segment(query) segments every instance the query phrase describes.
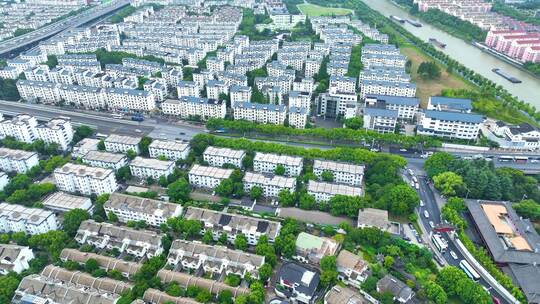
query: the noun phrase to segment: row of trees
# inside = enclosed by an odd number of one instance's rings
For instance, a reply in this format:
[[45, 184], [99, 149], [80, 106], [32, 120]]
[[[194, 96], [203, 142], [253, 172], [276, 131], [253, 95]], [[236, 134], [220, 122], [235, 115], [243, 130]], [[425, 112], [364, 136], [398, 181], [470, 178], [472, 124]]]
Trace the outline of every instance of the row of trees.
[[13, 149], [38, 152], [40, 154], [49, 156], [52, 155], [56, 155], [60, 153], [60, 146], [56, 143], [46, 143], [42, 140], [38, 139], [31, 143], [27, 143], [19, 141], [12, 137], [6, 137], [0, 141], [0, 146], [8, 148]]

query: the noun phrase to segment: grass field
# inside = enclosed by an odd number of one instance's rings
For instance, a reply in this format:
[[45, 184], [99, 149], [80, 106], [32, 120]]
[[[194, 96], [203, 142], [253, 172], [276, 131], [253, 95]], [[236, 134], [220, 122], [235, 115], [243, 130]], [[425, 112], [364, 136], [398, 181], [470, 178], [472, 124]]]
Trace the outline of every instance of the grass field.
[[312, 4], [304, 3], [305, 4], [301, 4], [297, 5], [298, 9], [305, 15], [309, 17], [325, 16], [330, 15], [344, 15], [353, 14], [353, 11], [348, 9], [340, 8], [336, 8], [324, 7]]
[[401, 53], [406, 56], [412, 62], [411, 71], [411, 76], [413, 81], [417, 86], [417, 97], [421, 99], [421, 104], [424, 108], [427, 104], [429, 96], [433, 96], [440, 95], [443, 89], [476, 89], [471, 85], [464, 80], [454, 75], [448, 74], [444, 66], [440, 65], [441, 71], [441, 75], [440, 79], [432, 80], [425, 80], [417, 76], [417, 72], [418, 66], [425, 61], [435, 61], [413, 46], [409, 46], [400, 48]]

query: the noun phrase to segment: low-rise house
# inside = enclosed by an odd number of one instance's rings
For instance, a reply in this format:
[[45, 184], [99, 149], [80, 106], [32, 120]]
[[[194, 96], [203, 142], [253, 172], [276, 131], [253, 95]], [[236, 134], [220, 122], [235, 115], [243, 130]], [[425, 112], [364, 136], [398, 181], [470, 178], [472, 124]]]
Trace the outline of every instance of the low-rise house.
[[237, 235], [242, 234], [247, 238], [248, 244], [252, 245], [256, 245], [260, 236], [265, 235], [267, 236], [269, 241], [273, 242], [278, 235], [282, 225], [278, 222], [255, 218], [236, 214], [232, 214], [205, 209], [190, 207], [188, 207], [184, 215], [184, 219], [198, 220], [204, 223], [204, 230], [210, 229], [213, 234], [214, 240], [218, 240], [222, 233], [226, 234], [229, 242], [233, 243]]
[[178, 141], [166, 140], [155, 139], [149, 146], [149, 154], [151, 158], [155, 158], [164, 157], [167, 159], [177, 161], [177, 160], [186, 159], [190, 151], [190, 148], [188, 143]]
[[84, 138], [73, 147], [72, 153], [71, 153], [73, 158], [83, 157], [85, 155], [89, 152], [98, 150], [98, 146], [100, 141], [99, 139], [89, 138]]
[[158, 179], [162, 176], [166, 177], [174, 172], [175, 165], [175, 161], [164, 161], [156, 159], [150, 158], [137, 157], [130, 162], [130, 170], [132, 175], [139, 178], [143, 179], [148, 178]]
[[157, 276], [161, 282], [166, 284], [168, 283], [175, 282], [182, 288], [186, 289], [193, 286], [202, 288], [208, 290], [213, 294], [218, 294], [224, 290], [230, 291], [234, 297], [242, 295], [246, 295], [250, 293], [249, 288], [244, 287], [240, 286], [234, 287], [228, 285], [222, 282], [195, 276], [185, 273], [178, 272], [162, 269], [158, 271]]
[[219, 185], [223, 180], [229, 178], [233, 171], [232, 169], [224, 169], [217, 167], [203, 166], [196, 164], [190, 169], [188, 176], [190, 184], [197, 187], [208, 188], [212, 189]]
[[202, 268], [206, 272], [217, 274], [225, 273], [226, 274], [236, 274], [243, 277], [248, 273], [253, 277], [258, 277], [258, 270], [264, 263], [266, 259], [262, 256], [256, 255], [237, 250], [232, 250], [222, 246], [213, 246], [185, 240], [175, 240], [170, 249], [168, 257], [168, 264], [172, 266], [180, 265], [184, 269], [193, 270], [195, 271]]
[[29, 263], [34, 257], [33, 251], [27, 246], [21, 246], [9, 244], [0, 244], [0, 275], [6, 275], [11, 272], [20, 273], [30, 267]]
[[407, 303], [413, 298], [415, 294], [412, 289], [403, 282], [399, 280], [393, 276], [389, 274], [387, 274], [377, 282], [376, 288], [377, 292], [381, 293], [388, 292], [392, 294], [394, 301], [398, 301], [400, 303]]
[[294, 258], [300, 261], [305, 263], [309, 263], [318, 264], [323, 257], [326, 256], [335, 255], [339, 247], [339, 243], [333, 239], [322, 237], [317, 236], [303, 232], [301, 232], [298, 236], [296, 240], [296, 254]]
[[121, 274], [127, 278], [131, 278], [139, 271], [142, 266], [142, 264], [122, 260], [107, 256], [97, 254], [90, 252], [82, 252], [76, 249], [66, 248], [61, 251], [60, 258], [63, 262], [67, 261], [71, 261], [76, 262], [83, 265], [90, 259], [95, 260], [100, 268], [106, 271], [115, 270], [119, 271]]
[[146, 303], [153, 304], [171, 304], [169, 303], [178, 304], [199, 304], [199, 302], [190, 298], [182, 297], [174, 297], [169, 295], [165, 292], [156, 289], [150, 288], [145, 291], [143, 298], [141, 303], [132, 302], [132, 304], [142, 304]]
[[223, 148], [208, 146], [205, 150], [203, 154], [203, 159], [211, 166], [217, 167], [221, 167], [225, 164], [230, 164], [238, 168], [242, 168], [242, 162], [246, 154], [244, 150], [235, 150], [227, 148]]
[[390, 233], [394, 235], [400, 235], [401, 227], [399, 223], [390, 221], [387, 210], [376, 209], [372, 208], [365, 208], [359, 210], [358, 214], [357, 223], [357, 228], [362, 228], [373, 227]]
[[315, 295], [317, 287], [320, 281], [320, 276], [318, 272], [307, 267], [293, 262], [287, 262], [282, 265], [278, 272], [275, 290], [276, 294], [281, 297], [287, 298], [293, 301], [306, 304], [313, 303], [313, 299]]
[[342, 281], [347, 285], [351, 285], [357, 288], [360, 288], [361, 283], [365, 281], [368, 275], [368, 263], [359, 256], [347, 250], [342, 250], [336, 258], [336, 262], [338, 274], [338, 279]]
[[345, 287], [338, 286], [336, 285], [329, 290], [326, 294], [324, 298], [324, 304], [363, 304], [374, 303], [369, 301], [362, 295], [358, 293], [358, 291]]
[[82, 157], [81, 159], [83, 163], [93, 167], [97, 167], [109, 169], [117, 170], [127, 165], [128, 161], [127, 156], [124, 154], [107, 152], [103, 151], [91, 150]]
[[167, 219], [180, 216], [182, 213], [182, 206], [178, 204], [169, 203], [157, 200], [150, 199], [117, 193], [112, 193], [103, 207], [107, 213], [111, 212], [115, 214], [120, 222], [125, 223], [132, 221], [145, 221], [149, 226], [159, 227], [161, 224], [166, 223]]
[[82, 222], [74, 239], [80, 244], [88, 244], [100, 249], [106, 249], [111, 250], [115, 248], [120, 251], [136, 256], [140, 258], [145, 257], [150, 258], [162, 253], [163, 249], [161, 241], [162, 236], [156, 232], [145, 230], [138, 230], [106, 223], [98, 223], [92, 220], [87, 220]]
[[90, 198], [81, 196], [78, 196], [59, 191], [46, 197], [42, 202], [43, 208], [62, 213], [70, 211], [75, 209], [79, 209], [84, 210], [92, 214], [93, 205]]

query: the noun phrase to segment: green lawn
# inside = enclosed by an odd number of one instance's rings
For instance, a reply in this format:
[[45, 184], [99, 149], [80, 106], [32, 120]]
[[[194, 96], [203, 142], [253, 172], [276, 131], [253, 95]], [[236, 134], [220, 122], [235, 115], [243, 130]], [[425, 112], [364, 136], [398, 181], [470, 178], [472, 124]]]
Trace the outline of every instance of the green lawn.
[[324, 7], [312, 4], [304, 3], [305, 4], [301, 4], [297, 5], [297, 6], [301, 12], [309, 17], [314, 17], [328, 15], [344, 15], [353, 14], [353, 11], [348, 9], [340, 8], [336, 8]]

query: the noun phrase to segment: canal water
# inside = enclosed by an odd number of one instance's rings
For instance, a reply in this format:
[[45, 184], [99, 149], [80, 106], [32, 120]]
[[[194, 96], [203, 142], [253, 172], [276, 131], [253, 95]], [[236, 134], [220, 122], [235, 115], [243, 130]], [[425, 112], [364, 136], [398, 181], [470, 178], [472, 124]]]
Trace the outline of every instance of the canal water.
[[[429, 38], [434, 38], [443, 43], [447, 44], [445, 49], [439, 49], [468, 68], [476, 72], [502, 86], [509, 92], [522, 100], [535, 106], [540, 110], [540, 79], [537, 78], [490, 54], [484, 52], [469, 43], [454, 37], [439, 29], [431, 25], [421, 22], [423, 27], [416, 27], [408, 23], [403, 24], [402, 26], [419, 38], [427, 42]], [[416, 18], [392, 3], [388, 0], [361, 0], [365, 3], [385, 16], [395, 15], [401, 18], [411, 19], [416, 20]], [[523, 83], [514, 84], [496, 74], [491, 70], [494, 68], [499, 68], [511, 75], [520, 79]]]

